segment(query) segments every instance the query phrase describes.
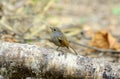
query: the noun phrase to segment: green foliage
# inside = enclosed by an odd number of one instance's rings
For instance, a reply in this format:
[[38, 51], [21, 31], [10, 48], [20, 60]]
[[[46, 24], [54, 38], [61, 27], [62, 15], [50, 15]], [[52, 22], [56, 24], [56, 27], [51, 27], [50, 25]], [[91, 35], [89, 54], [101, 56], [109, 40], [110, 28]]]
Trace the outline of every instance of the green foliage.
[[37, 3], [38, 1], [42, 1], [40, 0], [31, 0], [35, 3]]
[[113, 14], [115, 15], [119, 15], [120, 13], [120, 8], [118, 7], [114, 7], [112, 11]]
[[55, 0], [53, 1], [57, 3], [59, 1], [60, 0]]
[[62, 11], [63, 9], [63, 8], [59, 6], [57, 7], [56, 8], [57, 11]]
[[82, 24], [84, 23], [85, 19], [84, 18], [80, 18], [79, 23]]

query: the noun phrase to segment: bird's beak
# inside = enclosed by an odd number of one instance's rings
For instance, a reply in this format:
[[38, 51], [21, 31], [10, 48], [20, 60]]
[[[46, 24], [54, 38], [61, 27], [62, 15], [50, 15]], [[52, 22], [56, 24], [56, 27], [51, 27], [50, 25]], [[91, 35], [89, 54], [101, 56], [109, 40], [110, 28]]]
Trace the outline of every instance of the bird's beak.
[[48, 27], [50, 28], [50, 32], [52, 32], [53, 31], [53, 27]]
[[54, 27], [50, 27], [51, 31], [53, 28]]

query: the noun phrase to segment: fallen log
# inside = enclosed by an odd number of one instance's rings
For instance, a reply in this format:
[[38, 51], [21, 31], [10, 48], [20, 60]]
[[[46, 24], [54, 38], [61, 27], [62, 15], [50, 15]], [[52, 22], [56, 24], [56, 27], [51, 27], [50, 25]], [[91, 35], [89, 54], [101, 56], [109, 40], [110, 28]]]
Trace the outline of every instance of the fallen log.
[[120, 79], [120, 63], [111, 63], [107, 61], [102, 60], [95, 58], [91, 58], [78, 55], [75, 55], [68, 52], [58, 51], [57, 51], [54, 49], [49, 48], [45, 47], [37, 47], [36, 45], [22, 44], [18, 43], [0, 42], [0, 77], [4, 79], [8, 79], [6, 78], [13, 79], [19, 79], [23, 78], [24, 79], [28, 77], [32, 78], [36, 78], [55, 79]]

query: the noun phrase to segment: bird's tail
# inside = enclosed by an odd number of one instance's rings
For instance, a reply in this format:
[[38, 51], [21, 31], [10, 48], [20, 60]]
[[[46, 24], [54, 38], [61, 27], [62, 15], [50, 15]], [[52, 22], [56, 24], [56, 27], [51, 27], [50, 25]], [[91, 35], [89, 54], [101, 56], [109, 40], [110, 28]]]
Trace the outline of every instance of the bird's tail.
[[73, 50], [76, 55], [78, 55], [78, 52], [70, 45], [69, 47]]

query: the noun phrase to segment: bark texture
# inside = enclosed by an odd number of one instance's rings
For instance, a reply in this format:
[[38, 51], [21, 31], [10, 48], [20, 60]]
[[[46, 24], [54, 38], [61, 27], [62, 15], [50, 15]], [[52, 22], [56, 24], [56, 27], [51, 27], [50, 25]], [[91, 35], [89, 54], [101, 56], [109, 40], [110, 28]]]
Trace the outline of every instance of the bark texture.
[[28, 77], [35, 78], [55, 79], [120, 79], [120, 63], [111, 63], [107, 61], [100, 60], [96, 58], [90, 58], [78, 55], [70, 54], [69, 52], [57, 51], [54, 49], [52, 49], [44, 47], [38, 47], [34, 45], [22, 44], [16, 43], [0, 42], [0, 77], [5, 79], [9, 78], [10, 79], [19, 79], [23, 78], [24, 79]]

